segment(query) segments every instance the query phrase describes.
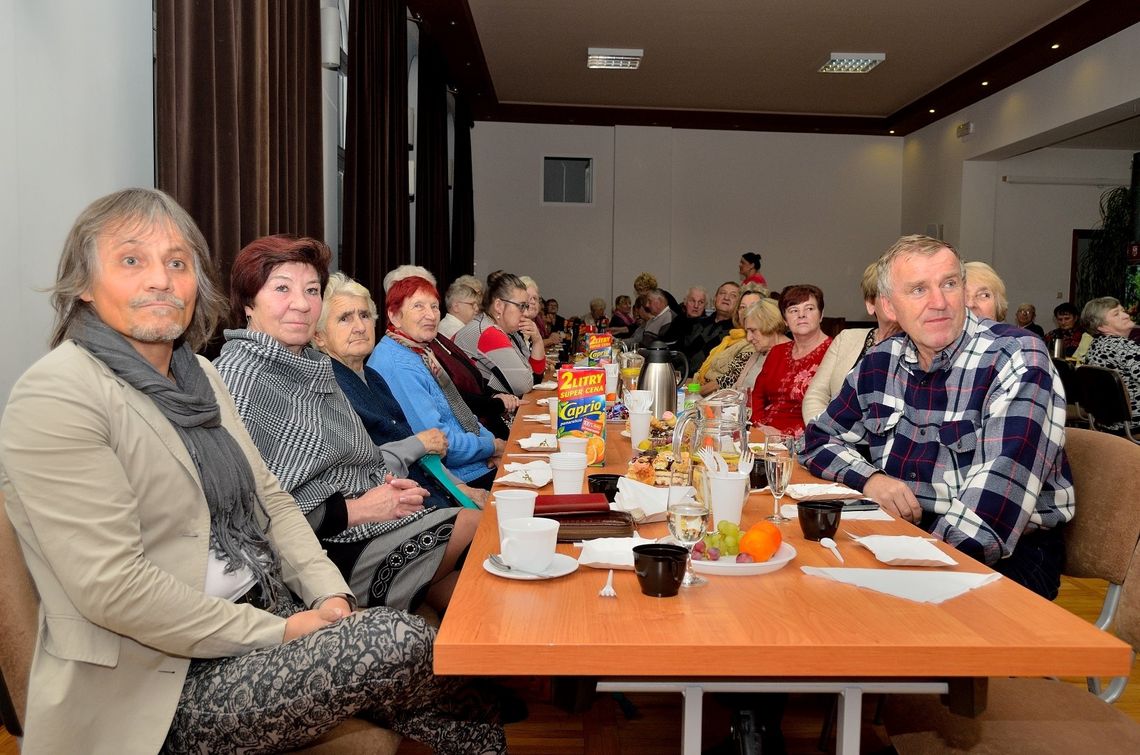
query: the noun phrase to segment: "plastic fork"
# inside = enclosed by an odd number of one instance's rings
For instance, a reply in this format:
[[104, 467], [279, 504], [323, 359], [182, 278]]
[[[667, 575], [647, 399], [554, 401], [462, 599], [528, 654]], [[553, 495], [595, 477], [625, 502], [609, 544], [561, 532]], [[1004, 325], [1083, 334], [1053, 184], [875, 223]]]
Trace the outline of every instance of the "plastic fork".
[[746, 475], [750, 474], [754, 465], [755, 459], [752, 451], [745, 443], [741, 450], [738, 463], [738, 471]]
[[719, 466], [712, 450], [708, 448], [700, 448], [697, 452], [698, 457], [702, 462], [707, 471], [719, 471]]
[[606, 582], [599, 592], [599, 596], [606, 597], [616, 598], [617, 596], [616, 592], [613, 587], [613, 578], [614, 574], [613, 569], [609, 569]]

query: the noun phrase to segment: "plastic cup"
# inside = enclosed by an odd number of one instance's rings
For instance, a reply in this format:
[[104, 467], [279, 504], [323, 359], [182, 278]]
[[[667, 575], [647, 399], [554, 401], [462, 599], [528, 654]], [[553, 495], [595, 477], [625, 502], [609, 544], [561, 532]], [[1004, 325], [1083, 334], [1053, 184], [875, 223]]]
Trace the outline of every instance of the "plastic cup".
[[631, 410], [629, 413], [629, 428], [632, 446], [636, 450], [642, 442], [649, 438], [650, 430], [650, 420], [653, 415], [650, 411], [636, 412]]
[[553, 490], [556, 495], [581, 493], [584, 481], [587, 462], [585, 453], [558, 452], [550, 455], [550, 461], [553, 477]]
[[626, 404], [629, 411], [634, 412], [645, 413], [650, 412], [652, 408], [653, 396], [652, 392], [647, 390], [630, 390], [626, 392]]
[[501, 558], [510, 566], [527, 572], [540, 573], [546, 570], [552, 562], [556, 551], [559, 522], [554, 519], [529, 517], [509, 519], [502, 523], [503, 536], [501, 540]]
[[705, 472], [708, 483], [710, 503], [713, 521], [711, 529], [715, 529], [720, 521], [728, 521], [739, 526], [741, 519], [742, 511], [748, 489], [748, 475], [737, 472], [719, 473]]
[[500, 543], [503, 537], [503, 522], [512, 519], [533, 517], [537, 492], [532, 490], [510, 489], [495, 491], [493, 502], [495, 506], [499, 531]]
[[584, 437], [572, 436], [564, 436], [558, 439], [559, 447], [560, 451], [568, 453], [577, 453], [585, 456], [587, 448], [588, 439]]
[[618, 364], [614, 363], [609, 363], [602, 365], [605, 372], [605, 392], [607, 401], [616, 401], [618, 382], [620, 369]]
[[550, 418], [550, 423], [552, 432], [557, 432], [558, 408], [558, 403], [556, 399], [549, 401], [548, 406]]
[[680, 546], [669, 544], [647, 544], [634, 547], [634, 567], [642, 593], [654, 597], [671, 597], [677, 595], [686, 571], [687, 555], [686, 549]]

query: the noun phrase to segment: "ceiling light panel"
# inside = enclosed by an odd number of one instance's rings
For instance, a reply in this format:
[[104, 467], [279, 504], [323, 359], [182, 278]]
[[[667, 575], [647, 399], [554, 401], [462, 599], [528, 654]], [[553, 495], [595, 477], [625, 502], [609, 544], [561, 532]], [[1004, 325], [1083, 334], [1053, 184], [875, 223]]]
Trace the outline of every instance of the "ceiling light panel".
[[593, 69], [633, 70], [639, 67], [644, 53], [644, 49], [600, 48], [588, 48], [587, 67]]
[[886, 59], [885, 53], [857, 53], [831, 52], [828, 60], [818, 70], [822, 73], [837, 73], [866, 74]]

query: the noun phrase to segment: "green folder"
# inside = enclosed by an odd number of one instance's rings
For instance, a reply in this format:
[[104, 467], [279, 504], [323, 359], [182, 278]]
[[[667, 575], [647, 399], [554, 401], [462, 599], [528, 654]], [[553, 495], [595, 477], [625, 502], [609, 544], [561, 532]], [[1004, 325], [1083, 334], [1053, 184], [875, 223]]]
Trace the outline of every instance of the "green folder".
[[451, 477], [445, 470], [440, 457], [435, 454], [426, 454], [418, 461], [445, 489], [455, 502], [466, 508], [478, 509], [478, 506], [456, 486]]

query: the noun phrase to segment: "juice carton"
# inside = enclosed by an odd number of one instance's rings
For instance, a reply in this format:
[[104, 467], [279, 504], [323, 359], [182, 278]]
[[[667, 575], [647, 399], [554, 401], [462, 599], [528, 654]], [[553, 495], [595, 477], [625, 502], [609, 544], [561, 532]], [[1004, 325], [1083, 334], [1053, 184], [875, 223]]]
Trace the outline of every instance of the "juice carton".
[[603, 466], [605, 461], [605, 430], [606, 412], [605, 389], [605, 371], [601, 368], [585, 367], [559, 370], [557, 375], [558, 417], [556, 433], [558, 437], [568, 435], [588, 438], [586, 454], [588, 464], [592, 466]]
[[606, 333], [592, 333], [586, 336], [586, 347], [585, 351], [587, 356], [589, 366], [596, 366], [604, 362], [613, 362], [613, 335]]

